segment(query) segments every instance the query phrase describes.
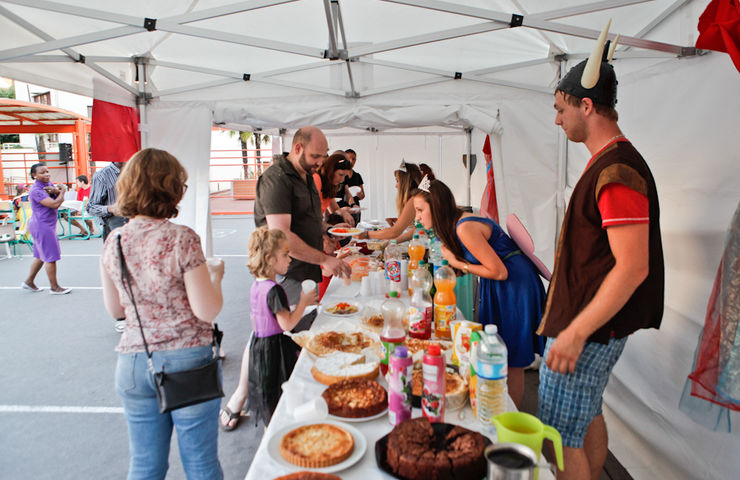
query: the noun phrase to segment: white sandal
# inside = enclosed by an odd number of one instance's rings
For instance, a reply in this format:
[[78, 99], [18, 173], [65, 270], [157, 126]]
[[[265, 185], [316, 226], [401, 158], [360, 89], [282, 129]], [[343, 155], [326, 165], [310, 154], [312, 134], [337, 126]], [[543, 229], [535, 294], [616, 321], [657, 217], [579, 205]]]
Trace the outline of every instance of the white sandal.
[[29, 285], [24, 281], [23, 283], [22, 281], [21, 288], [27, 290], [28, 290], [32, 292], [38, 292], [43, 291], [41, 290], [43, 289], [38, 287], [34, 288]]

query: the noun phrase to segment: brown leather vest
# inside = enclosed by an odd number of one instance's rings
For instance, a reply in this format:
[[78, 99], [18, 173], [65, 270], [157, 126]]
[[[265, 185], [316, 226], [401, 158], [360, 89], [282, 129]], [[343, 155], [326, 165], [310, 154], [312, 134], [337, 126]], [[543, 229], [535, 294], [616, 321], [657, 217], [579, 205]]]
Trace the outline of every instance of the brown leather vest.
[[609, 183], [621, 183], [647, 196], [649, 201], [649, 275], [618, 313], [588, 338], [589, 342], [608, 343], [610, 337], [622, 338], [641, 328], [658, 328], [661, 322], [664, 304], [664, 265], [659, 220], [659, 203], [654, 179], [646, 163], [629, 141], [617, 141], [597, 154], [581, 177], [573, 191], [563, 223], [556, 256], [554, 272], [548, 291], [546, 308], [537, 333], [549, 337], [556, 337], [593, 298], [605, 277], [615, 264], [615, 260], [610, 249], [606, 230], [602, 226], [602, 221], [597, 201], [600, 190]]

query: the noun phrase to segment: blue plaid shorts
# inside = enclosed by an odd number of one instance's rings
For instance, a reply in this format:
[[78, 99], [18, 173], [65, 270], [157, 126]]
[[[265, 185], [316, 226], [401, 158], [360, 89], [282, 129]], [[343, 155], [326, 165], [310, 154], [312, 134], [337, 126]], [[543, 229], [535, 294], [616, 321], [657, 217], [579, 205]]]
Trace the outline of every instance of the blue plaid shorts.
[[540, 378], [537, 416], [542, 422], [555, 428], [561, 435], [563, 445], [572, 448], [582, 448], [587, 429], [594, 417], [602, 413], [602, 397], [610, 375], [626, 344], [627, 337], [619, 339], [612, 338], [607, 345], [587, 341], [577, 362], [575, 372], [571, 374], [560, 374], [548, 368], [545, 362], [554, 339], [548, 337], [539, 373]]

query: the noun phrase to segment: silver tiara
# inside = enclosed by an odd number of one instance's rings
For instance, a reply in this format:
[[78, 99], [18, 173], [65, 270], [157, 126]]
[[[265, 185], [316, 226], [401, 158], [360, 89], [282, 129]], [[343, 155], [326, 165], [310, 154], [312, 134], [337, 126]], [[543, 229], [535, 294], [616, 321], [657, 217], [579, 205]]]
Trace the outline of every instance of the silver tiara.
[[427, 175], [425, 175], [422, 179], [418, 187], [421, 190], [425, 192], [430, 193], [429, 189], [430, 187], [430, 181]]
[[402, 159], [402, 161], [399, 166], [399, 170], [404, 171], [402, 172], [407, 172], [407, 169], [405, 159]]

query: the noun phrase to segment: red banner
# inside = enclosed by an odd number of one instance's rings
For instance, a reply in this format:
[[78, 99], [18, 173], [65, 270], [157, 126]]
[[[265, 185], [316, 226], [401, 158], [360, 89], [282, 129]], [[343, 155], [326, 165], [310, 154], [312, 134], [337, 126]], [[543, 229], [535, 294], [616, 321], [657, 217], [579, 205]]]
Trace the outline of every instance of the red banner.
[[490, 218], [499, 223], [498, 210], [494, 177], [494, 172], [492, 162], [492, 153], [489, 136], [487, 134], [483, 148], [483, 151], [486, 162], [486, 172], [487, 180], [486, 185], [481, 202], [480, 211], [483, 216]]
[[138, 114], [135, 108], [125, 106], [100, 100], [94, 99], [93, 103], [91, 133], [91, 152], [93, 161], [120, 162], [128, 161], [130, 157], [141, 149]]
[[740, 71], [740, 0], [712, 0], [699, 19], [698, 28], [700, 34], [696, 43], [696, 48], [725, 52], [729, 54], [736, 68]]

